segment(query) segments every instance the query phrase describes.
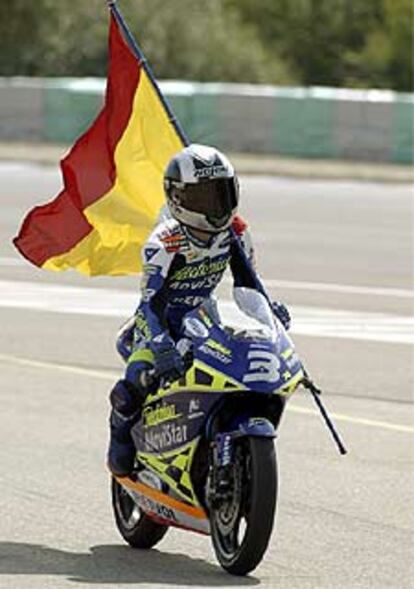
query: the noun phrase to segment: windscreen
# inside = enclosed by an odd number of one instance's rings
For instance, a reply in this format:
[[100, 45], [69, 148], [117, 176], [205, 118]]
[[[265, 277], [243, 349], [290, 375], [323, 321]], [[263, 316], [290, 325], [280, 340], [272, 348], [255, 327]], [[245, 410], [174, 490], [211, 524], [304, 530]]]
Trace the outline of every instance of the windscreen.
[[264, 296], [259, 292], [254, 289], [243, 287], [235, 287], [233, 291], [235, 300], [237, 305], [241, 311], [262, 325], [261, 326], [266, 329], [267, 334], [273, 341], [277, 336], [277, 326], [274, 320], [269, 304]]

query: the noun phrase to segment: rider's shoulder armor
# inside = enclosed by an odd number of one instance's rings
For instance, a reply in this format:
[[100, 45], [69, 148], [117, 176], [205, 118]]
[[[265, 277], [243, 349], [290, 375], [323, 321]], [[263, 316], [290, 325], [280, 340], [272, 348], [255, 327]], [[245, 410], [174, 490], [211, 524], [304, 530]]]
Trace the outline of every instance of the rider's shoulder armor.
[[163, 247], [167, 253], [174, 254], [179, 253], [188, 248], [188, 240], [179, 222], [174, 219], [167, 219], [158, 226], [156, 230], [157, 235]]
[[181, 250], [186, 248], [187, 240], [179, 223], [174, 219], [169, 218], [163, 221], [157, 225], [147, 240], [142, 250], [142, 259], [144, 270], [154, 267], [158, 267], [165, 278], [168, 269], [175, 254], [180, 253]]

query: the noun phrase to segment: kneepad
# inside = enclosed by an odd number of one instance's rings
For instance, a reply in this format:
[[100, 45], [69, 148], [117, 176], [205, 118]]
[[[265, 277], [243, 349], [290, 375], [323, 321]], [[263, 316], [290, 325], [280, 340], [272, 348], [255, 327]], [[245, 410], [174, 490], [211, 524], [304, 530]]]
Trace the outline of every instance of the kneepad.
[[131, 383], [124, 379], [122, 379], [115, 384], [110, 394], [110, 402], [113, 409], [121, 414], [125, 416], [131, 416], [137, 411], [142, 404], [143, 399], [141, 397], [138, 390]]

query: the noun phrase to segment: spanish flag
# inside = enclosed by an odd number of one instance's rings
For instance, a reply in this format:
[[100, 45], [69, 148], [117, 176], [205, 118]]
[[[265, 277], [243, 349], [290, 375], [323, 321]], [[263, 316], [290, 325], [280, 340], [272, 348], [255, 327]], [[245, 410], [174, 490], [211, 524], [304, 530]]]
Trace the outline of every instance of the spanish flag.
[[126, 42], [118, 20], [111, 9], [109, 40], [109, 68], [104, 107], [90, 128], [81, 136], [61, 163], [64, 188], [54, 200], [29, 212], [14, 243], [23, 256], [38, 267], [56, 271], [74, 269], [86, 275], [123, 275], [141, 271], [140, 250], [151, 230], [164, 202], [163, 185], [163, 172], [170, 158], [183, 147], [183, 140], [170, 118], [155, 82], [144, 64]]

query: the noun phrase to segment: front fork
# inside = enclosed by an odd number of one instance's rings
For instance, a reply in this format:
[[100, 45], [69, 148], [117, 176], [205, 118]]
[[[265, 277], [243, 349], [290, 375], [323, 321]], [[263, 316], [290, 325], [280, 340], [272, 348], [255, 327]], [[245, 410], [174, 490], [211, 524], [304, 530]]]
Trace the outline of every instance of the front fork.
[[216, 508], [224, 502], [230, 500], [236, 474], [235, 470], [235, 448], [236, 442], [243, 438], [254, 437], [261, 437], [276, 438], [276, 431], [272, 423], [265, 418], [259, 417], [237, 417], [231, 425], [230, 431], [217, 433], [211, 443], [210, 452], [210, 464], [207, 482], [207, 491], [206, 496], [209, 507]]

